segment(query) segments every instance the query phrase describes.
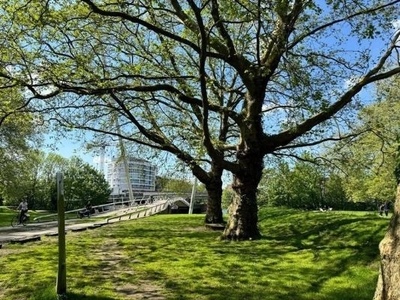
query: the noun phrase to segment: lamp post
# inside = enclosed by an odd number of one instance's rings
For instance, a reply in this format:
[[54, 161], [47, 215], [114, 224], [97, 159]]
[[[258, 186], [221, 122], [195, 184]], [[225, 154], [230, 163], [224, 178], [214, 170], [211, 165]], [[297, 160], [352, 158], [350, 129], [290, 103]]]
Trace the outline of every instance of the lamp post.
[[197, 185], [197, 178], [195, 177], [192, 189], [191, 199], [189, 207], [189, 214], [193, 214], [193, 209], [195, 200]]

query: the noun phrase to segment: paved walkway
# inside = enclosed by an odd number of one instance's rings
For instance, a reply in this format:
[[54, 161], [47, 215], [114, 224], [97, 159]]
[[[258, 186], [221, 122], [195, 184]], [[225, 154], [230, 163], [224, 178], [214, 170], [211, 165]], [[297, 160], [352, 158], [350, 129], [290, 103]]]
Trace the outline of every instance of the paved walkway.
[[[159, 202], [155, 204], [143, 207], [139, 210], [123, 208], [118, 211], [114, 211], [105, 213], [92, 218], [92, 222], [85, 218], [85, 223], [80, 219], [71, 219], [65, 221], [65, 232], [72, 231], [80, 231], [90, 229], [94, 229], [109, 224], [125, 220], [135, 219], [149, 216], [161, 212], [165, 207], [166, 202]], [[0, 249], [2, 244], [11, 243], [24, 243], [26, 242], [40, 240], [42, 236], [53, 236], [58, 235], [58, 221], [50, 221], [52, 222], [34, 223], [35, 222], [30, 223], [25, 226], [11, 227], [0, 227]]]
[[[40, 223], [31, 223], [26, 226], [10, 227], [4, 227], [0, 228], [0, 244], [21, 242], [20, 243], [36, 240], [40, 240], [40, 237], [45, 235], [49, 236], [58, 235], [58, 224], [57, 220], [52, 222]], [[108, 224], [105, 220], [103, 221], [97, 218], [93, 222], [77, 223], [76, 224], [77, 220], [67, 220], [65, 226], [65, 231], [77, 231], [95, 228]]]

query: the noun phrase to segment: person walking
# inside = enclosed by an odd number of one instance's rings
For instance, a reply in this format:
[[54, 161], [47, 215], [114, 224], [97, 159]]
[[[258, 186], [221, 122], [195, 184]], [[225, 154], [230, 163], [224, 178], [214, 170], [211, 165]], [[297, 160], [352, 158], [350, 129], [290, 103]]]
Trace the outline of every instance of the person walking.
[[92, 206], [90, 201], [89, 200], [86, 206], [87, 217], [88, 216], [89, 218], [92, 211]]
[[386, 216], [388, 216], [389, 209], [389, 205], [388, 202], [385, 202], [384, 205], [384, 209], [383, 207], [385, 215]]

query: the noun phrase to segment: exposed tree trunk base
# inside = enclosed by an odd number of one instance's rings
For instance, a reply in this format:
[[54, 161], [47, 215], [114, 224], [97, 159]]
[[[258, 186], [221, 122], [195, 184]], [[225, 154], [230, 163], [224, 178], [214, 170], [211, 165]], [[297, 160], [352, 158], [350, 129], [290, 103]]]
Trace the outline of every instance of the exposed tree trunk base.
[[246, 199], [242, 194], [242, 197], [235, 197], [235, 198], [229, 209], [229, 213], [230, 217], [225, 229], [221, 237], [222, 240], [239, 241], [260, 239], [261, 235], [258, 228], [258, 224], [256, 198], [252, 199]]
[[397, 192], [394, 207], [394, 214], [390, 222], [389, 228], [385, 236], [379, 245], [381, 261], [378, 282], [373, 300], [396, 300], [400, 299], [400, 226], [400, 218], [399, 214], [400, 210], [400, 183], [397, 188]]
[[250, 237], [249, 235], [245, 235], [239, 231], [234, 232], [231, 229], [229, 234], [225, 234], [225, 232], [220, 238], [221, 240], [232, 241], [240, 241], [253, 240], [257, 240], [261, 238], [261, 235], [259, 234], [254, 234]]
[[206, 224], [205, 227], [209, 229], [217, 231], [218, 230], [220, 230], [221, 231], [225, 229], [225, 224], [217, 223], [213, 224], [209, 223], [211, 224]]
[[228, 222], [228, 225], [226, 226], [224, 231], [221, 237], [221, 240], [238, 241], [253, 240], [257, 240], [261, 238], [261, 235], [258, 229], [259, 228], [252, 230], [247, 230], [240, 226], [235, 225], [235, 222]]
[[206, 214], [205, 219], [205, 224], [225, 224], [226, 222], [225, 223], [222, 216], [222, 212], [221, 215], [216, 215]]

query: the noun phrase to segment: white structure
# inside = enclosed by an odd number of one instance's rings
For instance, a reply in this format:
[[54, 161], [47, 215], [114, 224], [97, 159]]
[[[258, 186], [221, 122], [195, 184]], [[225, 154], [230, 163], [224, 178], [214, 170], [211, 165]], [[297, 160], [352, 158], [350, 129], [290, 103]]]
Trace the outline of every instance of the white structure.
[[[130, 157], [126, 157], [130, 182], [133, 192], [151, 192], [155, 191], [156, 179], [156, 167], [148, 161], [141, 159]], [[127, 194], [129, 189], [128, 188], [127, 177], [123, 160], [119, 159], [120, 160], [112, 160], [108, 162], [107, 167], [106, 178], [110, 186], [113, 190], [111, 195], [116, 195]]]

